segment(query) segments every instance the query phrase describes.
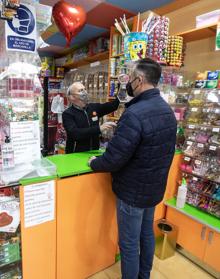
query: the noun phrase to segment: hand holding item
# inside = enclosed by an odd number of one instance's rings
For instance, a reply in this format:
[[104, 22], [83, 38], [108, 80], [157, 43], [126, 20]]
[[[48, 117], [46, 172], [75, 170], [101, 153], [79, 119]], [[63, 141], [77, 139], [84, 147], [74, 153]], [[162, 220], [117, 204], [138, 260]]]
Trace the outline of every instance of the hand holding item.
[[106, 122], [100, 126], [100, 130], [102, 134], [110, 130], [112, 130], [117, 126], [115, 122]]
[[90, 157], [88, 162], [88, 166], [90, 166], [91, 162], [97, 158], [95, 156], [91, 156], [93, 157]]
[[126, 102], [130, 100], [128, 98], [126, 86], [129, 81], [130, 77], [126, 74], [121, 74], [121, 76], [120, 74], [118, 78], [119, 84], [119, 86], [117, 96], [120, 102]]

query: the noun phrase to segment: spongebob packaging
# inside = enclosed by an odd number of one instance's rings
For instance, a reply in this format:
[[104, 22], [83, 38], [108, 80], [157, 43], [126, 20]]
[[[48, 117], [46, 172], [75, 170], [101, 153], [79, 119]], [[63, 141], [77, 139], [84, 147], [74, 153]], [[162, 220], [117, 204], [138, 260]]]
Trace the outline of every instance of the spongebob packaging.
[[41, 76], [44, 77], [54, 77], [55, 75], [55, 62], [53, 57], [41, 57]]
[[148, 39], [148, 35], [146, 33], [142, 32], [133, 32], [126, 35], [125, 34], [124, 41], [124, 47], [125, 59], [127, 62], [132, 61], [134, 61], [140, 59], [145, 58], [146, 54], [147, 44]]

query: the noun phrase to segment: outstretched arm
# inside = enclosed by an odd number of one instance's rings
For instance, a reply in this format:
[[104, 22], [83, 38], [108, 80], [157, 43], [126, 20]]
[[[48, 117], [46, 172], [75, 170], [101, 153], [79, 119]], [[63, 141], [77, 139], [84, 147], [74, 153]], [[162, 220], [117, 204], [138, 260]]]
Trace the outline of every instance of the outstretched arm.
[[117, 128], [115, 135], [109, 143], [105, 153], [101, 156], [91, 161], [90, 164], [91, 168], [96, 171], [114, 172], [119, 170], [126, 165], [129, 160], [133, 155], [140, 141], [141, 137], [141, 126], [140, 122], [135, 115], [130, 112], [125, 112], [122, 117]]

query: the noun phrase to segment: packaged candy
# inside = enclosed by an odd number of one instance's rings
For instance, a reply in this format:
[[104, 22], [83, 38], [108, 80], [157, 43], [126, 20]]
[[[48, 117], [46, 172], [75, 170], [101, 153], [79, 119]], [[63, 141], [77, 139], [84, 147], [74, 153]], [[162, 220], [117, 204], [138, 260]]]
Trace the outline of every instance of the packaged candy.
[[195, 89], [194, 91], [193, 89], [189, 97], [188, 102], [190, 106], [203, 106], [205, 99], [205, 95], [203, 90], [199, 89]]
[[187, 122], [192, 123], [202, 123], [202, 108], [200, 107], [194, 107], [190, 108], [188, 113]]
[[187, 93], [183, 92], [185, 93], [178, 93], [177, 97], [176, 98], [176, 104], [180, 104], [187, 105], [188, 99], [188, 93], [186, 92]]
[[212, 198], [218, 201], [220, 201], [220, 185], [216, 185], [214, 191], [214, 193], [212, 193]]
[[208, 80], [218, 80], [219, 75], [219, 71], [209, 71], [207, 77]]
[[216, 88], [218, 84], [218, 80], [208, 80], [206, 83], [205, 87], [210, 89], [215, 88]]
[[195, 88], [205, 88], [206, 86], [206, 82], [208, 81], [204, 80], [196, 80], [195, 84]]
[[211, 135], [210, 132], [202, 130], [201, 130], [197, 132], [196, 135], [195, 139], [197, 143], [201, 143], [204, 144], [208, 143], [209, 139]]
[[210, 198], [204, 196], [200, 196], [200, 198], [198, 202], [197, 207], [203, 210], [207, 211], [207, 210], [209, 206]]
[[207, 73], [209, 72], [206, 71], [204, 72], [198, 72], [197, 75], [196, 80], [199, 80], [197, 81], [202, 80], [207, 80]]
[[65, 68], [63, 67], [56, 67], [56, 77], [59, 78], [64, 78]]
[[168, 40], [169, 24], [169, 18], [168, 18], [164, 16], [154, 16], [151, 21], [150, 24], [150, 28], [157, 22], [159, 21], [159, 23], [154, 30], [149, 36], [148, 39], [147, 52], [147, 56], [150, 57], [160, 63], [165, 64], [166, 64], [166, 57]]
[[197, 206], [200, 198], [200, 195], [199, 194], [194, 192], [195, 191], [190, 191], [188, 188], [186, 202], [191, 205], [196, 206]]
[[167, 55], [166, 60], [168, 65], [173, 66], [181, 66], [183, 62], [183, 57], [182, 59], [183, 53], [183, 38], [179, 36], [169, 36], [168, 38]]
[[210, 214], [214, 215], [219, 218], [220, 216], [220, 203], [217, 201], [211, 200], [209, 204], [208, 211]]
[[180, 108], [176, 107], [178, 108], [174, 108], [174, 113], [177, 121], [183, 121], [184, 119], [186, 108], [184, 107]]

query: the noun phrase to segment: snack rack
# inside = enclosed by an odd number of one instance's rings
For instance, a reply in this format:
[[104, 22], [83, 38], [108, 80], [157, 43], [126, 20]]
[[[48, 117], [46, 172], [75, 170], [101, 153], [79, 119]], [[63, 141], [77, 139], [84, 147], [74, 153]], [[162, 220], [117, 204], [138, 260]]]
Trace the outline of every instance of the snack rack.
[[187, 199], [187, 203], [220, 218], [220, 132], [220, 90], [215, 88], [211, 89], [205, 88], [196, 88], [191, 90], [188, 103], [189, 108], [187, 113], [185, 135], [186, 139], [183, 150], [184, 154], [183, 161], [181, 168], [183, 175], [186, 178], [188, 187]]

